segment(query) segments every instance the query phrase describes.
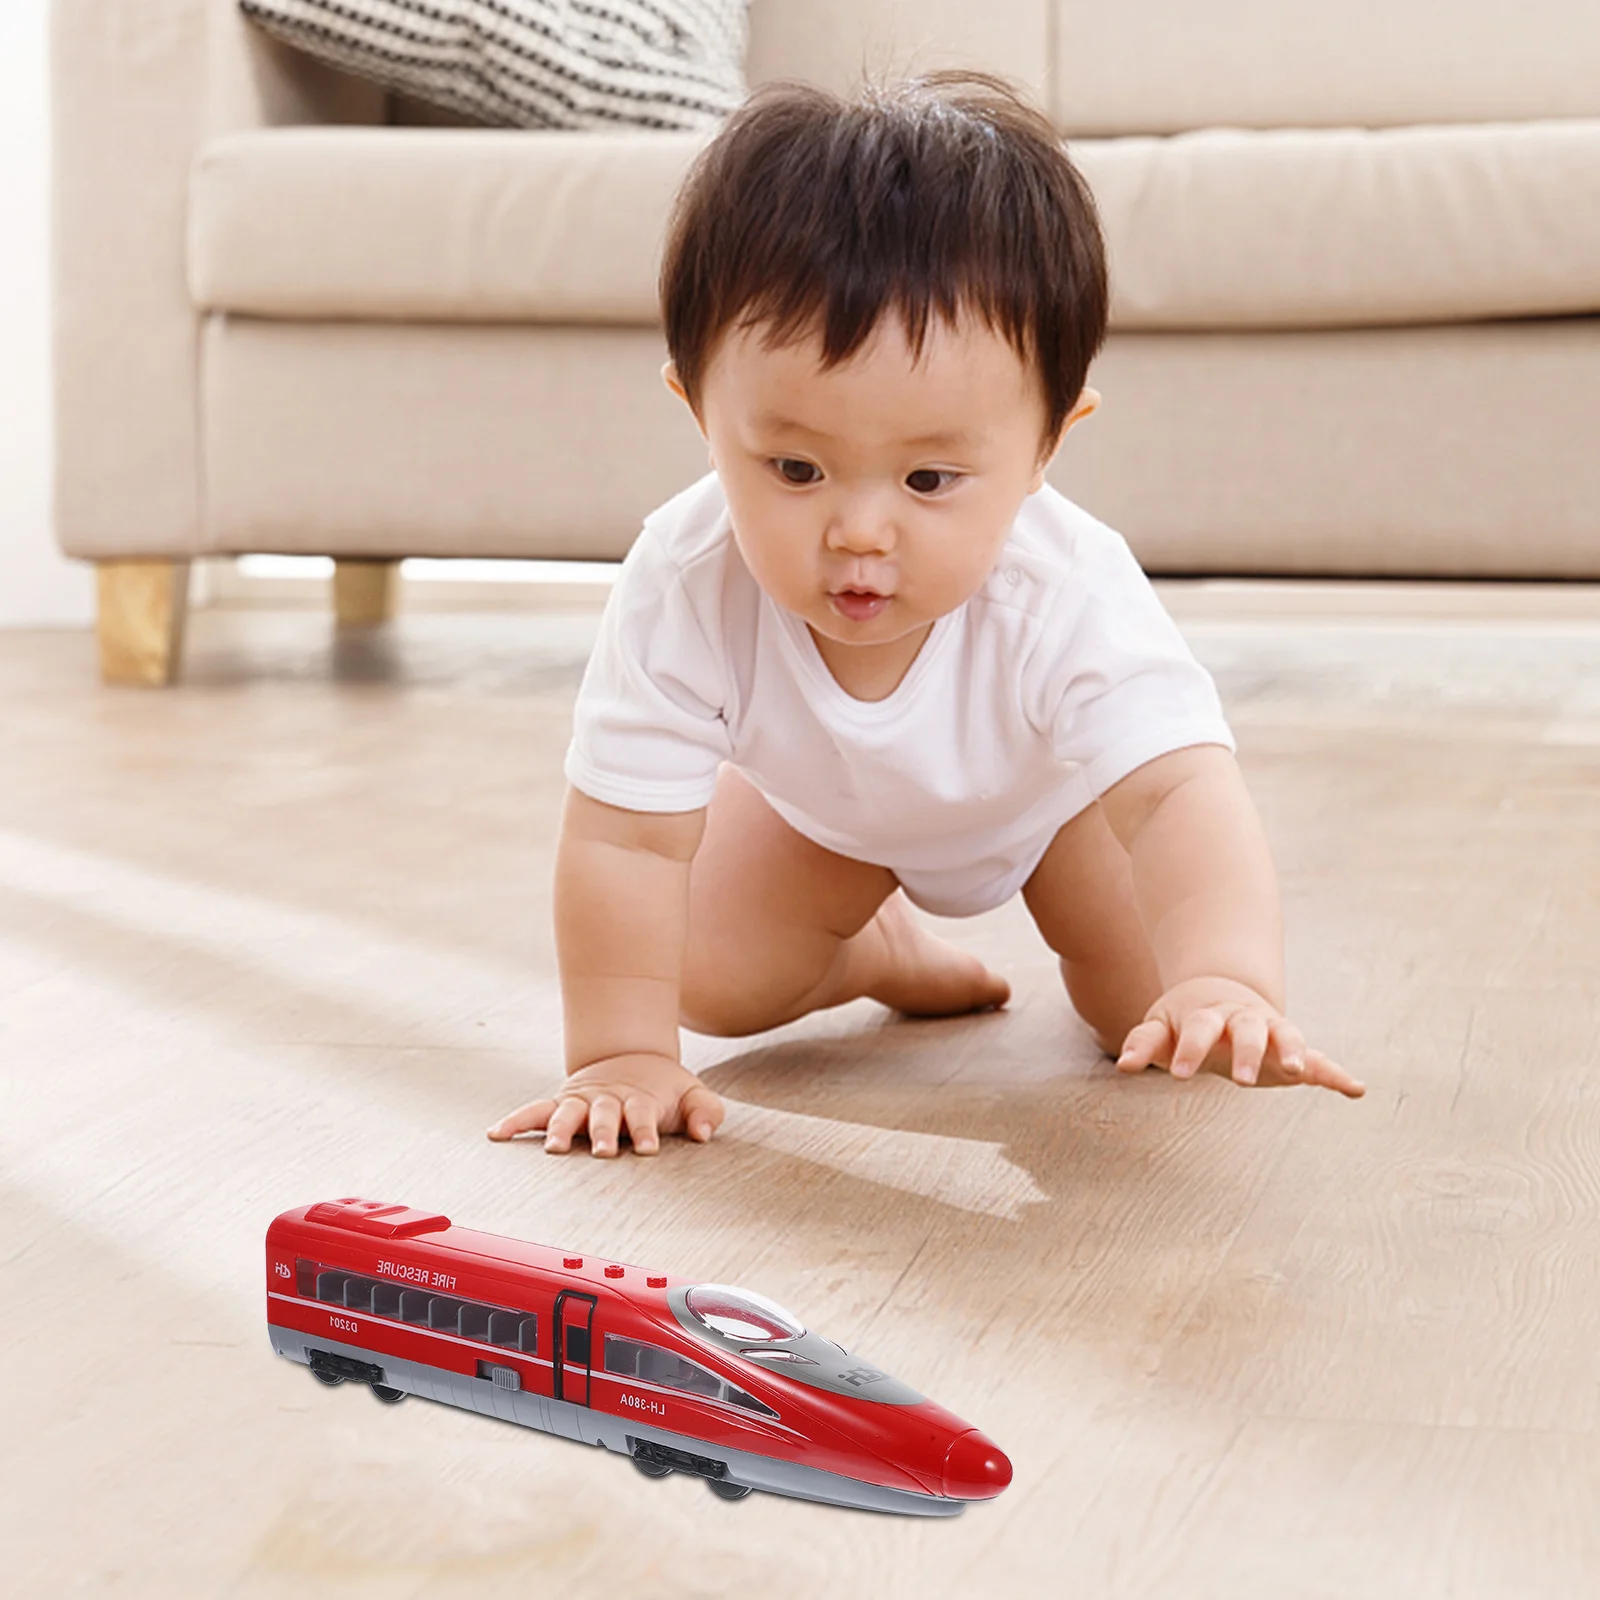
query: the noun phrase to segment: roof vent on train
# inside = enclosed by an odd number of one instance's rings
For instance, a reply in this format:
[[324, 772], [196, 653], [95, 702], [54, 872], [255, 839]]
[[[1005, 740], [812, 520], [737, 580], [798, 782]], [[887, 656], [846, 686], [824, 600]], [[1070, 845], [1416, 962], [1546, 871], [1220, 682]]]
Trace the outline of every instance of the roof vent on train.
[[409, 1238], [446, 1229], [451, 1226], [449, 1218], [442, 1214], [426, 1212], [404, 1206], [353, 1198], [315, 1204], [306, 1211], [306, 1221], [339, 1227], [370, 1235], [392, 1238]]

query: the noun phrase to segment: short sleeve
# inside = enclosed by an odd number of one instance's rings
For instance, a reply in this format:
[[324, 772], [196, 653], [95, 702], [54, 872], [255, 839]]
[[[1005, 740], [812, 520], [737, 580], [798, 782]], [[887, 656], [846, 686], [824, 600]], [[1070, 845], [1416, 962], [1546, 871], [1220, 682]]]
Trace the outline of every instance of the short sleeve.
[[[572, 785], [598, 801], [631, 810], [657, 812], [697, 810], [709, 802], [720, 764], [730, 753], [725, 690], [727, 675], [703, 615], [716, 609], [707, 596], [693, 594], [691, 584], [648, 525], [625, 560], [603, 614], [597, 640], [578, 693], [564, 773]], [[715, 559], [696, 564], [712, 570], [695, 575], [715, 582]]]
[[1235, 748], [1213, 679], [1194, 657], [1120, 535], [1096, 523], [1092, 537], [1078, 541], [1078, 559], [1064, 581], [1040, 643], [1043, 690], [1040, 711], [1057, 759], [1078, 767], [1096, 798], [1144, 764], [1172, 751], [1206, 743]]

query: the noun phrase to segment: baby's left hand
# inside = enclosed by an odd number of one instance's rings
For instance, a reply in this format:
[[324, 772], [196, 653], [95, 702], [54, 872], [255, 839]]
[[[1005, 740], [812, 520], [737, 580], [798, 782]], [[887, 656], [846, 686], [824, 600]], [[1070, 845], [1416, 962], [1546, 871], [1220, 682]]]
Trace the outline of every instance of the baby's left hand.
[[1255, 991], [1232, 980], [1199, 978], [1180, 983], [1161, 997], [1125, 1040], [1117, 1065], [1120, 1072], [1137, 1073], [1152, 1065], [1167, 1068], [1175, 1078], [1186, 1079], [1203, 1070], [1232, 1078], [1237, 1084], [1265, 1086], [1310, 1085], [1333, 1089], [1353, 1099], [1363, 1096], [1366, 1087], [1319, 1051], [1308, 1049], [1298, 1028]]

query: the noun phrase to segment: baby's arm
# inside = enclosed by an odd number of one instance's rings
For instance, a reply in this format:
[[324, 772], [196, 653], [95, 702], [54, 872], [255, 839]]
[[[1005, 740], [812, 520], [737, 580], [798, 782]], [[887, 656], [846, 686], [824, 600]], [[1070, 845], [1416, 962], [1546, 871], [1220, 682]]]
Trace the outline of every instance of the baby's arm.
[[1156, 957], [1164, 993], [1126, 1040], [1118, 1066], [1129, 1073], [1164, 1064], [1180, 1079], [1210, 1069], [1242, 1083], [1318, 1084], [1357, 1098], [1365, 1088], [1320, 1052], [1308, 1049], [1298, 1029], [1282, 1013], [1284, 990], [1282, 919], [1275, 870], [1257, 813], [1231, 753], [1211, 744], [1172, 752], [1141, 767], [1106, 793], [1100, 801], [1112, 829], [1131, 857], [1138, 908]]
[[609, 806], [569, 787], [558, 843], [554, 887], [554, 916], [563, 1001], [566, 1079], [555, 1095], [522, 1106], [487, 1131], [491, 1139], [508, 1139], [518, 1133], [545, 1128], [547, 1152], [564, 1152], [586, 1127], [594, 1156], [615, 1155], [624, 1122], [637, 1153], [655, 1153], [661, 1133], [684, 1131], [698, 1141], [708, 1140], [724, 1115], [720, 1099], [680, 1062], [678, 1024], [691, 862], [703, 833], [706, 812], [640, 813]]

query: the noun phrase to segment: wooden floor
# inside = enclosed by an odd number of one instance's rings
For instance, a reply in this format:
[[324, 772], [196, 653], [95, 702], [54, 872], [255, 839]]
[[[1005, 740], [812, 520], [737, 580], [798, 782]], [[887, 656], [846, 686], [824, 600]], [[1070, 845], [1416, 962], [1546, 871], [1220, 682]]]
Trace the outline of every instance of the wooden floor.
[[[954, 1022], [900, 1022], [868, 1002], [749, 1042], [687, 1041], [731, 1110], [713, 1145], [606, 1164], [486, 1143], [481, 1130], [557, 1070], [557, 1014], [547, 888], [569, 708], [595, 624], [591, 614], [407, 617], [386, 634], [335, 642], [319, 615], [197, 615], [187, 684], [175, 692], [101, 691], [86, 636], [0, 633], [0, 1334], [0, 1589], [9, 1595], [446, 1597], [615, 1596], [1594, 1596], [1600, 1580], [1600, 593], [1171, 587], [1169, 600], [1220, 682], [1286, 882], [1295, 1016], [1370, 1085], [1366, 1099], [1117, 1078], [1087, 1042], [1019, 905], [948, 929], [1005, 967], [1017, 992], [1007, 1013]], [[645, 1481], [620, 1459], [416, 1400], [391, 1409], [272, 1356], [264, 1333], [262, 1231], [281, 1208], [347, 1193], [442, 1209], [464, 1223], [753, 1287], [986, 1429], [1014, 1459], [1014, 1486], [950, 1524], [906, 1521], [756, 1496], [729, 1506], [687, 1480]]]

